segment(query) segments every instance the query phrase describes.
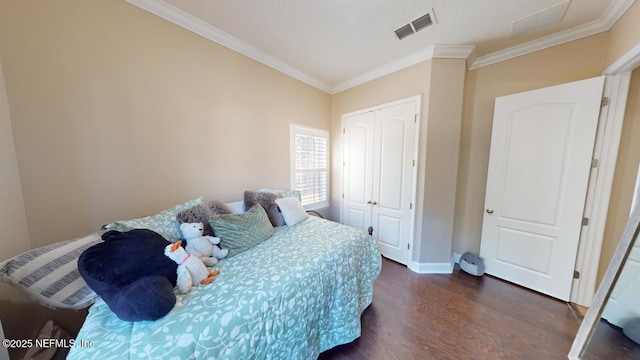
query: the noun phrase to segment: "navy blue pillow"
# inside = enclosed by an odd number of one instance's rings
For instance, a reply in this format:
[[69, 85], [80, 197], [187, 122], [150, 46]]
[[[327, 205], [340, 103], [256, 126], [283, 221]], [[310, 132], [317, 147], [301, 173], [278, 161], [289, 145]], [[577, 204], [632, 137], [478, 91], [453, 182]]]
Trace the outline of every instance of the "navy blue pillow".
[[164, 248], [171, 243], [157, 233], [146, 229], [137, 229], [126, 232], [110, 231], [102, 235], [103, 242], [90, 247], [81, 254], [78, 261], [78, 270], [91, 289], [97, 293], [120, 319], [127, 321], [134, 321], [157, 320], [171, 311], [175, 304], [176, 300], [173, 290], [176, 283], [177, 273], [177, 264], [164, 255]]

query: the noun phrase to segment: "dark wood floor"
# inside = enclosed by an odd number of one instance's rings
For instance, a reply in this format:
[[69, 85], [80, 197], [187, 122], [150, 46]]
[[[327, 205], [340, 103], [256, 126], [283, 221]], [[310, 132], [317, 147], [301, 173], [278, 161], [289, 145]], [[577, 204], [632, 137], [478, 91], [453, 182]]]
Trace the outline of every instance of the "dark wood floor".
[[[349, 344], [343, 345], [321, 354], [320, 360], [347, 359], [385, 360], [396, 359], [565, 359], [581, 321], [579, 313], [568, 304], [489, 276], [477, 278], [460, 271], [457, 267], [452, 275], [433, 275], [417, 274], [394, 262], [383, 259], [382, 273], [374, 285], [374, 299], [372, 305], [362, 315], [362, 337]], [[627, 339], [618, 329], [602, 321], [584, 359], [640, 359], [640, 346]]]

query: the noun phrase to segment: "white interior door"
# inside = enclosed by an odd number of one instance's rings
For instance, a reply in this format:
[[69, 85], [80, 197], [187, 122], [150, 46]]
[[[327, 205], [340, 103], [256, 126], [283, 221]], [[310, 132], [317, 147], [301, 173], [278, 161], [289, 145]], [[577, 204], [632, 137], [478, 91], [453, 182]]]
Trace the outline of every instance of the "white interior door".
[[343, 172], [343, 188], [344, 186], [342, 213], [342, 223], [351, 226], [362, 229], [367, 229], [371, 224], [371, 205], [373, 180], [372, 175], [373, 171], [374, 139], [374, 112], [367, 112], [348, 117], [343, 123], [344, 128], [343, 141], [343, 157], [344, 161]]
[[586, 194], [604, 81], [604, 76], [497, 98], [495, 104], [481, 243], [481, 255], [485, 261], [487, 273], [563, 300], [569, 300]]
[[416, 106], [415, 102], [410, 102], [381, 109], [375, 112], [375, 133], [373, 186], [372, 203], [372, 224], [374, 231], [374, 236], [378, 241], [380, 251], [385, 257], [406, 265], [409, 258], [409, 245], [412, 208], [410, 204], [412, 196], [413, 154], [415, 134], [415, 122]]

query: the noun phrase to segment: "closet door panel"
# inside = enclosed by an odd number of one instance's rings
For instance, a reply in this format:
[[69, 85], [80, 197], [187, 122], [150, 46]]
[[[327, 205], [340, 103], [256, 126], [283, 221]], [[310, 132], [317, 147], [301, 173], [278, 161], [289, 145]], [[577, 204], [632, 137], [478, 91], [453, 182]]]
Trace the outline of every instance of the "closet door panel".
[[344, 197], [343, 202], [342, 223], [365, 230], [371, 225], [371, 206], [373, 181], [371, 175], [373, 173], [374, 119], [373, 113], [364, 113], [345, 118], [344, 125], [343, 157], [344, 161], [343, 174]]
[[401, 210], [402, 204], [402, 194], [404, 186], [403, 175], [404, 156], [403, 151], [405, 140], [406, 124], [402, 119], [394, 118], [382, 119], [377, 123], [376, 134], [381, 136], [376, 137], [377, 142], [375, 148], [378, 154], [375, 158], [377, 162], [374, 168], [374, 193], [378, 193], [374, 197], [377, 201], [379, 206], [389, 210]]
[[375, 112], [375, 139], [374, 150], [373, 187], [372, 221], [374, 229], [374, 235], [378, 241], [380, 250], [384, 256], [401, 263], [407, 264], [409, 255], [408, 247], [410, 239], [412, 182], [415, 117], [415, 102], [410, 102], [384, 108]]

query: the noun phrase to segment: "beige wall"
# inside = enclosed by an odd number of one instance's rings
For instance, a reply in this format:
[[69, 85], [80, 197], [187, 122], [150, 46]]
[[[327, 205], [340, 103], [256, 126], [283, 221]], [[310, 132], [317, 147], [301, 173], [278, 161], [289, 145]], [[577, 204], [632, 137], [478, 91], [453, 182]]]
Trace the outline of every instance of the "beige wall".
[[[244, 190], [263, 187], [289, 188], [289, 122], [329, 129], [330, 96], [318, 90], [122, 1], [102, 0], [62, 0], [42, 2], [0, 0], [0, 59], [3, 65], [29, 233], [33, 247], [86, 234], [113, 220], [147, 215], [197, 196], [228, 201], [240, 199]], [[17, 173], [13, 171], [12, 186], [16, 186]], [[2, 245], [13, 240], [4, 236]], [[12, 156], [11, 149], [2, 156]], [[3, 184], [3, 192], [11, 190]]]
[[[640, 70], [637, 69], [633, 71], [631, 80], [616, 167], [609, 208], [603, 241], [597, 278], [598, 285], [612, 257], [628, 219], [634, 186], [640, 158], [640, 146], [637, 140], [640, 136]], [[613, 27], [609, 33], [609, 37], [607, 57], [607, 66], [609, 66], [633, 48], [640, 45], [640, 3], [636, 1]]]
[[640, 45], [640, 2], [636, 1], [614, 25], [609, 32], [609, 40], [607, 48], [607, 58], [606, 65], [609, 66], [633, 48]]
[[[4, 81], [1, 61], [0, 63], [0, 181], [0, 228], [3, 232], [0, 254], [0, 261], [19, 254], [31, 248], [25, 211], [24, 202], [13, 139], [10, 113]], [[0, 283], [0, 290], [3, 299], [10, 299], [18, 300], [23, 298], [15, 289], [4, 283]]]
[[608, 34], [603, 33], [578, 40], [474, 70], [468, 72], [465, 94], [464, 114], [458, 183], [454, 238], [454, 252], [461, 254], [467, 251], [479, 252], [491, 132], [495, 97], [598, 76], [604, 70]]
[[2, 239], [9, 239], [2, 246], [2, 260], [6, 257], [11, 257], [31, 248], [24, 205], [22, 190], [15, 151], [11, 121], [1, 62], [0, 63], [0, 170], [0, 216], [0, 228], [3, 234]]
[[597, 279], [599, 283], [614, 253], [628, 219], [640, 160], [640, 125], [640, 68], [637, 68], [632, 74], [620, 143], [612, 189], [609, 210], [604, 235]]
[[417, 217], [422, 227], [419, 254], [419, 263], [443, 264], [450, 263], [452, 259], [455, 208], [456, 204], [456, 185], [458, 177], [459, 158], [461, 134], [463, 101], [466, 71], [466, 61], [458, 59], [435, 59], [432, 63], [431, 77], [429, 89], [426, 148], [420, 155], [426, 158], [426, 163], [422, 217]]

